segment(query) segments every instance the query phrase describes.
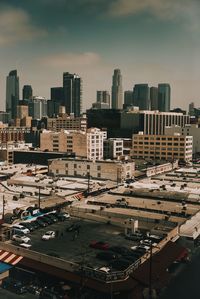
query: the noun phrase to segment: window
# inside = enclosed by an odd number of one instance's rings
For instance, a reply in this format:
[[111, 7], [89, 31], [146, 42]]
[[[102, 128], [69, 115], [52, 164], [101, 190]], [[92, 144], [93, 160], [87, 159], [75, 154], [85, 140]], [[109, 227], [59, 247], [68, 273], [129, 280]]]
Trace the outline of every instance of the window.
[[77, 164], [74, 164], [74, 168], [77, 168]]
[[87, 165], [87, 169], [90, 169], [90, 165]]
[[101, 170], [101, 166], [97, 166], [97, 170], [100, 171]]

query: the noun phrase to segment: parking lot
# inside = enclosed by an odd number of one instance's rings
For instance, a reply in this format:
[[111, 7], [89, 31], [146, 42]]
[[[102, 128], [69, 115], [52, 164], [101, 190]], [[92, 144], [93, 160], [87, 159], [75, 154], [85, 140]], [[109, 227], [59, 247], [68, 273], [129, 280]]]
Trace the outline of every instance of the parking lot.
[[[122, 228], [118, 227], [108, 224], [93, 222], [94, 221], [83, 220], [76, 218], [71, 218], [62, 222], [58, 222], [50, 225], [46, 227], [35, 230], [28, 235], [31, 240], [30, 242], [32, 246], [31, 249], [32, 250], [73, 262], [78, 263], [82, 265], [89, 266], [94, 269], [102, 267], [107, 265], [107, 262], [105, 260], [96, 258], [96, 255], [103, 250], [101, 250], [89, 247], [92, 241], [100, 241], [105, 242], [108, 246], [108, 251], [111, 246], [126, 247], [129, 251], [132, 246], [138, 245], [138, 241], [129, 240], [125, 239], [124, 231]], [[48, 231], [53, 231], [56, 233], [56, 237], [52, 239], [48, 240], [42, 240], [42, 236]], [[79, 228], [77, 232], [72, 225], [74, 225]], [[73, 229], [70, 231], [68, 230]]]

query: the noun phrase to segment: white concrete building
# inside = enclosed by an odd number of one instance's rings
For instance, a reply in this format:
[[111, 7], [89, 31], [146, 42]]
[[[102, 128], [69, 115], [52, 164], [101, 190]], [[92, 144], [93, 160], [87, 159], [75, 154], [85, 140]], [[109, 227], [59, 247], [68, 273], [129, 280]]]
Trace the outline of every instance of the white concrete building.
[[104, 140], [104, 159], [116, 159], [118, 157], [123, 156], [123, 139], [117, 138], [110, 138], [106, 140]]
[[82, 131], [72, 131], [62, 130], [59, 132], [55, 132], [44, 130], [40, 135], [40, 149], [43, 150], [62, 152], [74, 153], [78, 156], [86, 158], [90, 160], [99, 160], [103, 159], [103, 140], [107, 138], [107, 132], [101, 130], [97, 128], [91, 128], [86, 131], [88, 132]]
[[100, 129], [96, 128], [91, 128], [87, 130], [87, 159], [92, 160], [102, 160], [103, 158], [103, 145], [104, 139], [108, 138], [107, 137], [107, 132], [105, 131], [101, 131]]

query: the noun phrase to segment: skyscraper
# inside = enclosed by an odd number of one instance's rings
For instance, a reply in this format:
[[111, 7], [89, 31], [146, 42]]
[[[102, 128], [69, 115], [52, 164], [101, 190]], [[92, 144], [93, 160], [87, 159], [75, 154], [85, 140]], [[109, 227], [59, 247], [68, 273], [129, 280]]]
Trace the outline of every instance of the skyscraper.
[[51, 90], [51, 100], [55, 101], [61, 105], [63, 104], [64, 97], [63, 92], [63, 87], [52, 87]]
[[25, 99], [29, 100], [32, 99], [33, 93], [32, 86], [30, 85], [24, 85], [23, 88], [22, 92], [23, 96], [23, 101]]
[[171, 90], [170, 85], [166, 83], [161, 83], [163, 84], [158, 84], [158, 107], [159, 111], [163, 112], [167, 112], [170, 111], [170, 106], [171, 94]]
[[150, 102], [150, 92], [148, 84], [137, 84], [134, 86], [133, 93], [133, 100], [134, 106], [138, 106], [139, 108], [139, 110], [149, 110]]
[[82, 80], [78, 75], [74, 74], [70, 74], [69, 72], [65, 72], [64, 74], [63, 72], [63, 106], [67, 107], [66, 108], [66, 113], [71, 114], [69, 113], [74, 113], [75, 116], [80, 116], [80, 115], [82, 111]]
[[150, 109], [153, 110], [158, 110], [158, 88], [156, 87], [151, 87], [150, 90]]
[[123, 105], [123, 94], [122, 81], [122, 77], [120, 69], [115, 69], [114, 72], [112, 79], [112, 108], [115, 109], [122, 109]]
[[128, 90], [124, 92], [124, 107], [133, 106], [133, 91], [129, 90]]
[[17, 75], [17, 70], [12, 70], [7, 77], [6, 82], [6, 112], [9, 113], [9, 119], [14, 119], [16, 116], [17, 107], [19, 99], [19, 78]]
[[104, 90], [102, 90], [104, 91], [101, 90], [97, 91], [97, 99], [96, 97], [97, 103], [105, 103], [109, 105], [110, 107], [110, 95], [108, 91]]

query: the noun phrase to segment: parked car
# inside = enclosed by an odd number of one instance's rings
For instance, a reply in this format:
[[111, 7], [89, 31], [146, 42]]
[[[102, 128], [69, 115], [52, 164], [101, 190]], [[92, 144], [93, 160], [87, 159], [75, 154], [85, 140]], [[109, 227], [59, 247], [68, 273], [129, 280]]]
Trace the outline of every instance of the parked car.
[[24, 233], [25, 234], [31, 233], [30, 232], [30, 231], [27, 227], [26, 229], [23, 225], [17, 224], [15, 224], [12, 226], [14, 232], [15, 231], [20, 231]]
[[27, 236], [13, 235], [12, 238], [13, 241], [20, 243], [26, 243], [30, 242], [31, 239], [28, 237]]
[[52, 213], [48, 214], [45, 216], [48, 217], [55, 223], [56, 222], [58, 222], [58, 218]]
[[4, 279], [2, 283], [2, 288], [7, 289], [17, 294], [23, 294], [27, 292], [27, 290], [25, 286], [19, 281], [17, 281], [11, 278], [6, 278], [8, 279]]
[[70, 214], [69, 213], [61, 212], [60, 213], [56, 213], [52, 214], [55, 215], [58, 219], [60, 221], [64, 221], [69, 219], [70, 218]]
[[41, 228], [40, 227], [40, 226], [38, 222], [36, 221], [38, 220], [35, 220], [30, 222], [31, 224], [34, 228], [35, 229]]
[[25, 248], [25, 249], [29, 249], [33, 246], [30, 244], [26, 243], [22, 243], [20, 244], [19, 245], [19, 246]]
[[30, 230], [30, 232], [34, 230], [34, 226], [29, 222], [23, 222], [19, 224]]
[[55, 231], [48, 231], [42, 236], [42, 240], [49, 240], [55, 238], [56, 234]]
[[52, 221], [49, 219], [43, 216], [39, 216], [37, 219], [42, 221], [48, 225], [52, 224]]
[[41, 227], [45, 227], [49, 225], [45, 222], [39, 219], [35, 220], [35, 222]]
[[109, 246], [109, 244], [105, 242], [99, 241], [93, 241], [88, 245], [92, 248], [97, 249], [108, 250]]

